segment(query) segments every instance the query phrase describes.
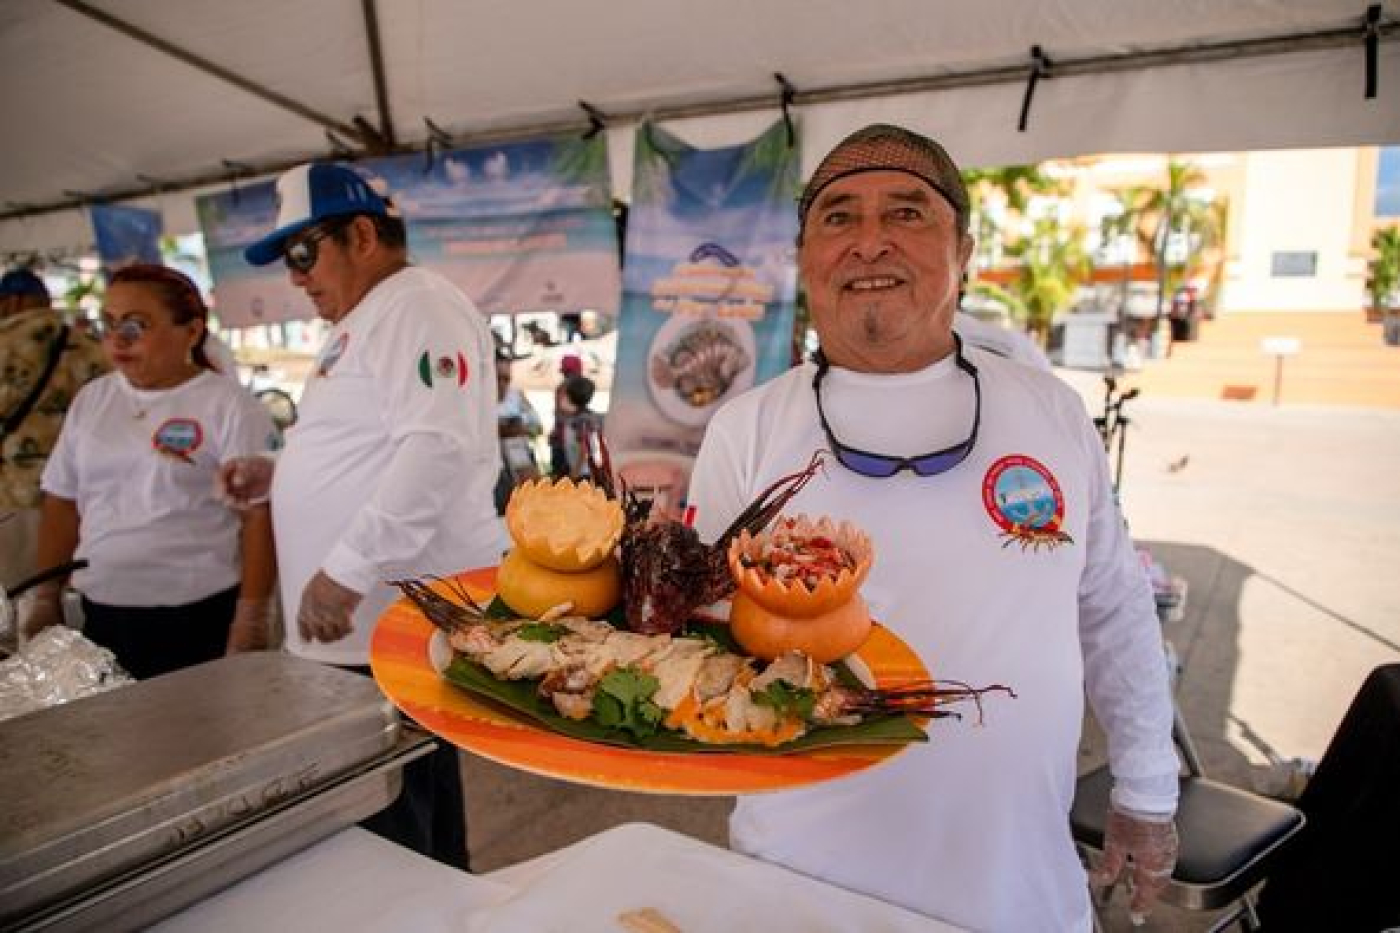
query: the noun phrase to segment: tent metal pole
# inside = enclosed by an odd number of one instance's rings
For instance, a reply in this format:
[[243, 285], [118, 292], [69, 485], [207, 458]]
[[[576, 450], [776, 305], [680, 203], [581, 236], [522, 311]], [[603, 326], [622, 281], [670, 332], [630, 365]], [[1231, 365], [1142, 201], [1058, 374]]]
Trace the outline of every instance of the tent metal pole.
[[380, 117], [378, 133], [383, 144], [389, 150], [394, 149], [397, 143], [387, 90], [387, 82], [375, 0], [362, 0], [362, 7], [365, 23], [377, 107]]

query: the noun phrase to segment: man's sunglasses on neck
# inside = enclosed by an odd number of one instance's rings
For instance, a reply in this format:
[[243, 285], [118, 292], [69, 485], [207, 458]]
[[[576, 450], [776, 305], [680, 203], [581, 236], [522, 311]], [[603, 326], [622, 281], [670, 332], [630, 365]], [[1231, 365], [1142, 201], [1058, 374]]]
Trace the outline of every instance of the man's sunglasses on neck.
[[848, 446], [837, 439], [826, 417], [822, 401], [821, 386], [830, 367], [825, 355], [818, 351], [816, 373], [813, 380], [813, 387], [819, 420], [837, 460], [848, 469], [860, 475], [872, 478], [889, 478], [906, 469], [922, 477], [930, 477], [950, 471], [964, 461], [974, 448], [980, 426], [981, 404], [980, 380], [977, 368], [963, 356], [961, 338], [954, 334], [956, 366], [972, 378], [974, 393], [974, 414], [969, 435], [959, 443], [935, 452], [913, 457], [902, 457], [869, 452]]

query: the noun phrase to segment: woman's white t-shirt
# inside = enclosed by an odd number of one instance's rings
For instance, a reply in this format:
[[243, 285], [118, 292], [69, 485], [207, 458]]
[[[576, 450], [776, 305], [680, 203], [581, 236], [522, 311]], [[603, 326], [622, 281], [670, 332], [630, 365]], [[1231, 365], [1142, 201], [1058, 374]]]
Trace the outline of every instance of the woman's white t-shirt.
[[40, 482], [45, 493], [74, 501], [81, 520], [76, 558], [88, 560], [90, 567], [74, 574], [73, 585], [94, 602], [120, 606], [173, 606], [197, 601], [233, 586], [241, 579], [240, 516], [214, 498], [214, 479], [218, 466], [228, 459], [268, 452], [275, 442], [275, 430], [265, 409], [239, 384], [207, 370], [171, 390], [137, 390], [118, 372], [88, 383], [76, 396]]

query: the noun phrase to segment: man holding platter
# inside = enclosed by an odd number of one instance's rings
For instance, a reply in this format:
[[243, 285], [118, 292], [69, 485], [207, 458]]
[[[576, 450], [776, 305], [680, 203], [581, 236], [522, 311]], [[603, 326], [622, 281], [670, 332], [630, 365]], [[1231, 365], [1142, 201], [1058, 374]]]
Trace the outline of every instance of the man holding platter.
[[710, 541], [768, 484], [801, 468], [819, 448], [837, 460], [813, 479], [788, 510], [849, 521], [869, 533], [875, 560], [862, 592], [874, 616], [916, 651], [935, 678], [1009, 685], [1020, 698], [996, 702], [983, 728], [940, 729], [879, 768], [807, 789], [739, 798], [730, 827], [733, 848], [974, 930], [1090, 930], [1089, 891], [1068, 826], [1085, 692], [1107, 734], [1115, 783], [1102, 883], [1128, 869], [1135, 887], [1132, 911], [1145, 914], [1170, 877], [1176, 849], [1177, 762], [1171, 741], [1172, 709], [1152, 593], [1115, 504], [1103, 449], [1077, 394], [1051, 375], [963, 344], [951, 329], [962, 273], [972, 251], [968, 196], [956, 166], [937, 143], [899, 127], [875, 125], [847, 137], [819, 165], [800, 200], [799, 267], [822, 348], [817, 358], [725, 405], [710, 422], [692, 477], [691, 498], [700, 535]]

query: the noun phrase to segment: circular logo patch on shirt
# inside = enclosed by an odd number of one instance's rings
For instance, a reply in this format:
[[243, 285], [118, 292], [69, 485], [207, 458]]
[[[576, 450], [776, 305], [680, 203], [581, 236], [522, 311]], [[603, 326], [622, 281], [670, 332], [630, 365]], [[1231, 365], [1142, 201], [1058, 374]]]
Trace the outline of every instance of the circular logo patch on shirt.
[[343, 356], [348, 346], [349, 332], [343, 332], [330, 344], [323, 348], [317, 359], [315, 372], [317, 376], [322, 377], [328, 376], [330, 372]]
[[1050, 470], [1033, 458], [1023, 455], [1009, 455], [998, 460], [989, 467], [984, 477], [982, 491], [983, 504], [992, 520], [1000, 528], [1003, 548], [1015, 542], [1024, 550], [1046, 548], [1051, 549], [1074, 541], [1061, 529], [1065, 516], [1065, 502], [1060, 486]]
[[163, 455], [172, 457], [188, 463], [193, 463], [191, 456], [202, 444], [203, 438], [202, 426], [195, 419], [181, 418], [171, 418], [162, 423], [152, 435], [152, 444], [156, 451]]

